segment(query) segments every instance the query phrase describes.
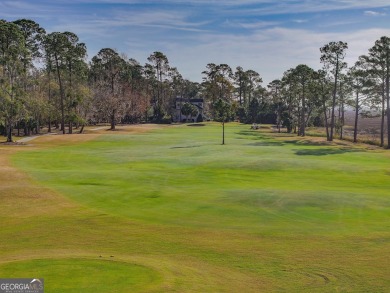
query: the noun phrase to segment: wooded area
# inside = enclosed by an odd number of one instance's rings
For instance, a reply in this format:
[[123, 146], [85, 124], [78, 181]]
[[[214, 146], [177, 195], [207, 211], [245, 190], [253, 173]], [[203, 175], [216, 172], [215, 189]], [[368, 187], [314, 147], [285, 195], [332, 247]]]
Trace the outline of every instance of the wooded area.
[[[244, 123], [275, 123], [279, 131], [282, 127], [303, 137], [307, 126], [322, 126], [326, 128], [327, 141], [332, 141], [336, 136], [342, 139], [346, 109], [353, 109], [355, 114], [354, 141], [358, 140], [357, 124], [360, 116], [381, 116], [380, 145], [387, 148], [390, 144], [389, 86], [390, 66], [390, 38], [384, 36], [377, 40], [365, 55], [360, 57], [350, 68], [344, 60], [349, 45], [343, 42], [331, 42], [320, 48], [322, 69], [317, 71], [303, 63], [285, 71], [282, 77], [263, 87], [261, 76], [258, 72], [237, 67], [234, 71], [228, 64], [207, 63], [203, 76], [203, 82], [199, 83], [184, 79], [177, 69], [170, 64], [167, 56], [161, 52], [155, 52], [150, 55], [146, 64], [142, 66], [138, 61], [110, 48], [103, 48], [93, 58], [87, 59], [87, 47], [73, 32], [56, 32], [48, 33], [36, 22], [26, 19], [13, 21], [0, 20], [0, 133], [6, 136], [8, 142], [13, 142], [12, 134], [27, 135], [40, 132], [43, 125], [51, 132], [54, 127], [64, 133], [72, 133], [75, 128], [81, 132], [85, 125], [105, 122], [111, 124], [111, 130], [118, 123], [138, 123], [142, 122], [169, 123], [173, 120], [174, 102], [177, 97], [188, 99], [200, 97], [204, 99], [204, 110], [207, 116], [223, 122], [237, 119]], [[218, 105], [223, 105], [226, 113], [222, 115]], [[228, 110], [224, 103], [230, 105]]]

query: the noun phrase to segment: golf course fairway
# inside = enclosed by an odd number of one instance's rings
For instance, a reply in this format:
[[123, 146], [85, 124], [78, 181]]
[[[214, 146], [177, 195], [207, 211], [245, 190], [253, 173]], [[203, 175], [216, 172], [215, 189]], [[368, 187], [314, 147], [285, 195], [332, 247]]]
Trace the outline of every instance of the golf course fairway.
[[0, 147], [0, 278], [44, 278], [46, 292], [343, 292], [389, 292], [390, 285], [390, 154], [387, 150], [365, 145], [355, 145], [344, 141], [326, 142], [324, 138], [300, 138], [293, 134], [270, 133], [268, 129], [250, 130], [250, 126], [234, 123], [225, 124], [226, 145], [221, 145], [222, 127], [218, 122], [188, 125], [155, 126], [143, 125], [118, 127], [118, 131], [88, 131], [84, 134], [40, 136], [24, 145]]

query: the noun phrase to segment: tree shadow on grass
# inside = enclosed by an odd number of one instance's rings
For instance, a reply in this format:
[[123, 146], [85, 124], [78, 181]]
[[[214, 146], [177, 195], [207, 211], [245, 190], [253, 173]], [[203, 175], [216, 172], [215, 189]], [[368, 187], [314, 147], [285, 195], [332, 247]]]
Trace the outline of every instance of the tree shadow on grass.
[[347, 153], [358, 152], [363, 152], [363, 150], [358, 150], [346, 148], [322, 148], [320, 149], [306, 149], [294, 150], [296, 155], [303, 156], [319, 156], [334, 155]]
[[257, 142], [248, 144], [246, 145], [253, 146], [283, 146], [284, 144], [283, 142], [273, 141], [264, 141], [262, 142]]
[[[241, 139], [255, 140], [259, 142], [250, 143], [246, 145], [251, 146], [283, 146], [287, 145], [306, 146], [328, 146], [327, 148], [307, 149], [294, 149], [296, 155], [305, 156], [320, 156], [341, 154], [345, 153], [360, 152], [366, 152], [362, 149], [356, 149], [347, 147], [342, 143], [338, 143], [335, 146], [333, 141], [332, 143], [322, 140], [313, 140], [301, 138], [293, 139], [280, 139], [283, 137], [274, 138], [252, 130], [243, 130], [237, 133], [239, 135], [246, 136]], [[291, 135], [285, 137], [292, 137]]]
[[252, 146], [283, 146], [285, 143], [282, 141], [275, 140], [274, 138], [267, 136], [255, 131], [248, 130], [244, 130], [237, 133], [238, 135], [246, 136], [240, 139], [255, 140], [259, 142], [250, 143], [245, 145]]
[[242, 139], [262, 140], [271, 140], [273, 139], [265, 135], [255, 131], [251, 130], [243, 130], [239, 132], [237, 134], [239, 135], [246, 136], [246, 137]]
[[306, 145], [313, 146], [328, 146], [330, 145], [329, 142], [325, 141], [319, 141], [301, 140], [298, 139], [294, 140], [284, 140], [283, 143], [288, 144]]

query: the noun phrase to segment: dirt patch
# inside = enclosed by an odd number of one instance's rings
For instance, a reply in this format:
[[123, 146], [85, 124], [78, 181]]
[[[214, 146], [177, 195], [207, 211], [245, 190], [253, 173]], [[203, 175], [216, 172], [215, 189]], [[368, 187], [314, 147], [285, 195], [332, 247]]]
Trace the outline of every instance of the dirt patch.
[[201, 127], [206, 125], [201, 123], [200, 123], [197, 123], [193, 124], [189, 124], [186, 126], [197, 127]]
[[115, 130], [110, 130], [110, 125], [98, 126], [87, 126], [81, 134], [75, 130], [73, 134], [62, 134], [62, 132], [43, 133], [39, 135], [23, 137], [18, 140], [11, 143], [4, 141], [0, 141], [0, 146], [27, 146], [25, 145], [34, 146], [56, 146], [63, 145], [72, 144], [80, 142], [80, 143], [91, 140], [102, 134], [124, 134], [128, 133], [135, 134], [140, 133], [140, 134], [148, 132], [157, 129], [161, 129], [167, 127], [171, 125], [146, 124], [139, 124], [135, 125], [121, 125], [117, 126]]
[[12, 148], [0, 147], [0, 199], [2, 203], [0, 207], [0, 215], [6, 215], [12, 219], [16, 217], [21, 218], [31, 217], [32, 216], [46, 214], [60, 213], [70, 207], [74, 208], [77, 205], [64, 197], [51, 190], [33, 182], [31, 178], [24, 172], [12, 166], [9, 158], [18, 151], [21, 151], [25, 148]]
[[43, 136], [38, 139], [34, 140], [33, 144], [39, 146], [55, 146], [66, 145], [85, 142], [94, 139], [100, 135], [100, 134], [96, 133], [97, 134], [93, 133], [89, 134], [73, 134], [57, 135], [53, 135]]

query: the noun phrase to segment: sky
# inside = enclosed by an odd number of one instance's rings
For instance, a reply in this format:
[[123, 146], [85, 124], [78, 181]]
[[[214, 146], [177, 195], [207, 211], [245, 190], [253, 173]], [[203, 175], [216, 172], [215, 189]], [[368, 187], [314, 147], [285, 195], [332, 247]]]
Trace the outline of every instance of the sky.
[[163, 53], [168, 57], [170, 65], [177, 68], [184, 78], [198, 82], [202, 81], [202, 73], [208, 63], [227, 64], [234, 70], [238, 66], [257, 71], [263, 79], [264, 86], [275, 79], [280, 79], [285, 71], [300, 64], [305, 64], [315, 69], [321, 69], [319, 48], [332, 41], [348, 42], [346, 60], [351, 67], [359, 56], [366, 53], [381, 36], [390, 36], [390, 0], [228, 0], [224, 1], [212, 0], [22, 0], [0, 0], [0, 19], [11, 21], [22, 18], [31, 19], [40, 24], [48, 33], [69, 31], [78, 34], [80, 41], [87, 45], [89, 60], [103, 48], [113, 48], [131, 58], [135, 59], [143, 65], [147, 62], [147, 57], [157, 50]]

